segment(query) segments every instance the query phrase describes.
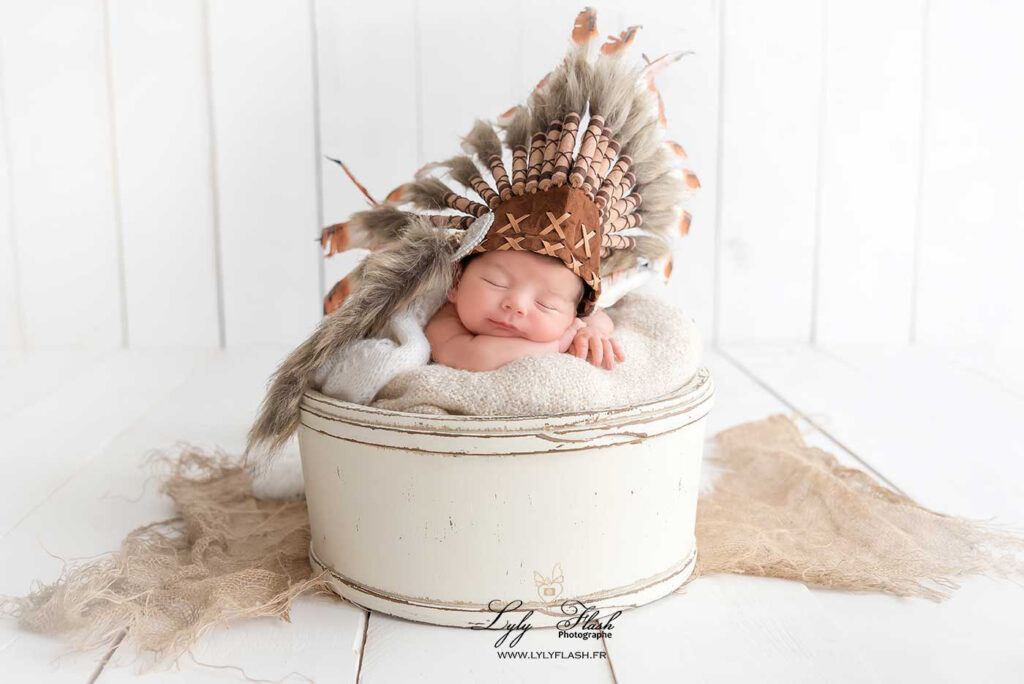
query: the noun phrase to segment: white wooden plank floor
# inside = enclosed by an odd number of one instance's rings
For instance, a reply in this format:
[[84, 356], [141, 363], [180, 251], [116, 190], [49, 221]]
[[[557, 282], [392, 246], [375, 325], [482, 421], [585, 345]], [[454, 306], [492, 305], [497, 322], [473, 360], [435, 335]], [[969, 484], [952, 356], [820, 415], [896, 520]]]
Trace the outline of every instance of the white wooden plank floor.
[[[1023, 587], [985, 578], [971, 579], [946, 603], [810, 589], [801, 584], [766, 578], [715, 576], [701, 579], [659, 602], [622, 614], [612, 637], [600, 642], [559, 641], [550, 629], [527, 633], [519, 650], [595, 652], [590, 659], [504, 660], [494, 654], [495, 633], [436, 627], [366, 612], [346, 602], [325, 597], [300, 597], [290, 623], [269, 619], [240, 622], [212, 632], [176, 670], [143, 676], [143, 682], [241, 681], [242, 676], [284, 682], [529, 681], [803, 681], [1019, 681], [1024, 668]], [[23, 595], [33, 579], [54, 580], [64, 558], [89, 557], [114, 549], [130, 528], [170, 516], [172, 509], [141, 464], [147, 451], [185, 441], [238, 453], [269, 374], [288, 349], [33, 355], [0, 364], [0, 464], [8, 475], [0, 483], [0, 594]], [[938, 511], [1024, 525], [1019, 503], [1024, 492], [1021, 439], [1015, 430], [1024, 416], [1024, 360], [1010, 350], [849, 347], [820, 350], [798, 345], [730, 347], [707, 354], [718, 393], [707, 433], [781, 411], [797, 419], [809, 442], [832, 451], [844, 464], [868, 469]], [[67, 655], [63, 642], [18, 631], [11, 619], [0, 621], [0, 680], [5, 681], [134, 681], [137, 664], [126, 651]]]

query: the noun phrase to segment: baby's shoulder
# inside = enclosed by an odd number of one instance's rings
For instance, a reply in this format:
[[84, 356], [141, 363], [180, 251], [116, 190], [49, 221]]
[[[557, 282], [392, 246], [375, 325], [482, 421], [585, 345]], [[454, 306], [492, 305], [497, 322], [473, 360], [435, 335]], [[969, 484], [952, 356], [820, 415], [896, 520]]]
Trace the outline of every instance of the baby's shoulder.
[[445, 312], [450, 315], [456, 315], [457, 311], [456, 307], [454, 303], [450, 301], [446, 301], [442, 307], [440, 307], [439, 312]]
[[433, 315], [430, 320], [432, 321], [449, 318], [458, 318], [457, 310], [452, 302], [446, 301], [444, 305], [439, 308]]
[[455, 307], [451, 302], [446, 302], [431, 318], [426, 324], [424, 332], [433, 345], [445, 341], [458, 334], [468, 332], [463, 325]]

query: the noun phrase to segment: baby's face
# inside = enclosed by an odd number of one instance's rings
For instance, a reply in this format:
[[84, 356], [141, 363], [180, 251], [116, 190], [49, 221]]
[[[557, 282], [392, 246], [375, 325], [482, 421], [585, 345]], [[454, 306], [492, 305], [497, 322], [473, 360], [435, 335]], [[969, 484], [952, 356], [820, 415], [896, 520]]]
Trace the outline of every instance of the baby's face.
[[453, 302], [462, 323], [470, 332], [495, 336], [520, 337], [539, 342], [547, 342], [559, 339], [576, 317], [576, 309], [583, 281], [555, 258], [527, 252], [509, 250], [486, 252], [469, 263], [455, 287], [448, 294], [448, 300]]

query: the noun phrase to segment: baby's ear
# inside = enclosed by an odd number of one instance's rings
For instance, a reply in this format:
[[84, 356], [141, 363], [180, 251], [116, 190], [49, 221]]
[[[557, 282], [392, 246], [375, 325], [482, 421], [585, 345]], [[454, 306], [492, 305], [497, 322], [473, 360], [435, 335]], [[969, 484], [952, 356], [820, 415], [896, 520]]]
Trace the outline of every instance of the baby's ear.
[[457, 289], [453, 287], [453, 288], [449, 289], [447, 293], [447, 301], [452, 303], [456, 303], [456, 295]]

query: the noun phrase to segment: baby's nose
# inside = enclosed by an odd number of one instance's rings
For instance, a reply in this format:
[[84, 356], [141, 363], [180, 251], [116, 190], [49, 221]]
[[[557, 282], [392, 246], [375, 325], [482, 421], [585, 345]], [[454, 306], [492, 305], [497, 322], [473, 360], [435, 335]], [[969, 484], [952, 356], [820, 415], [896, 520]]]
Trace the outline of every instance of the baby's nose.
[[522, 296], [511, 295], [506, 296], [503, 302], [503, 306], [505, 309], [514, 311], [521, 313], [525, 311], [525, 305]]

